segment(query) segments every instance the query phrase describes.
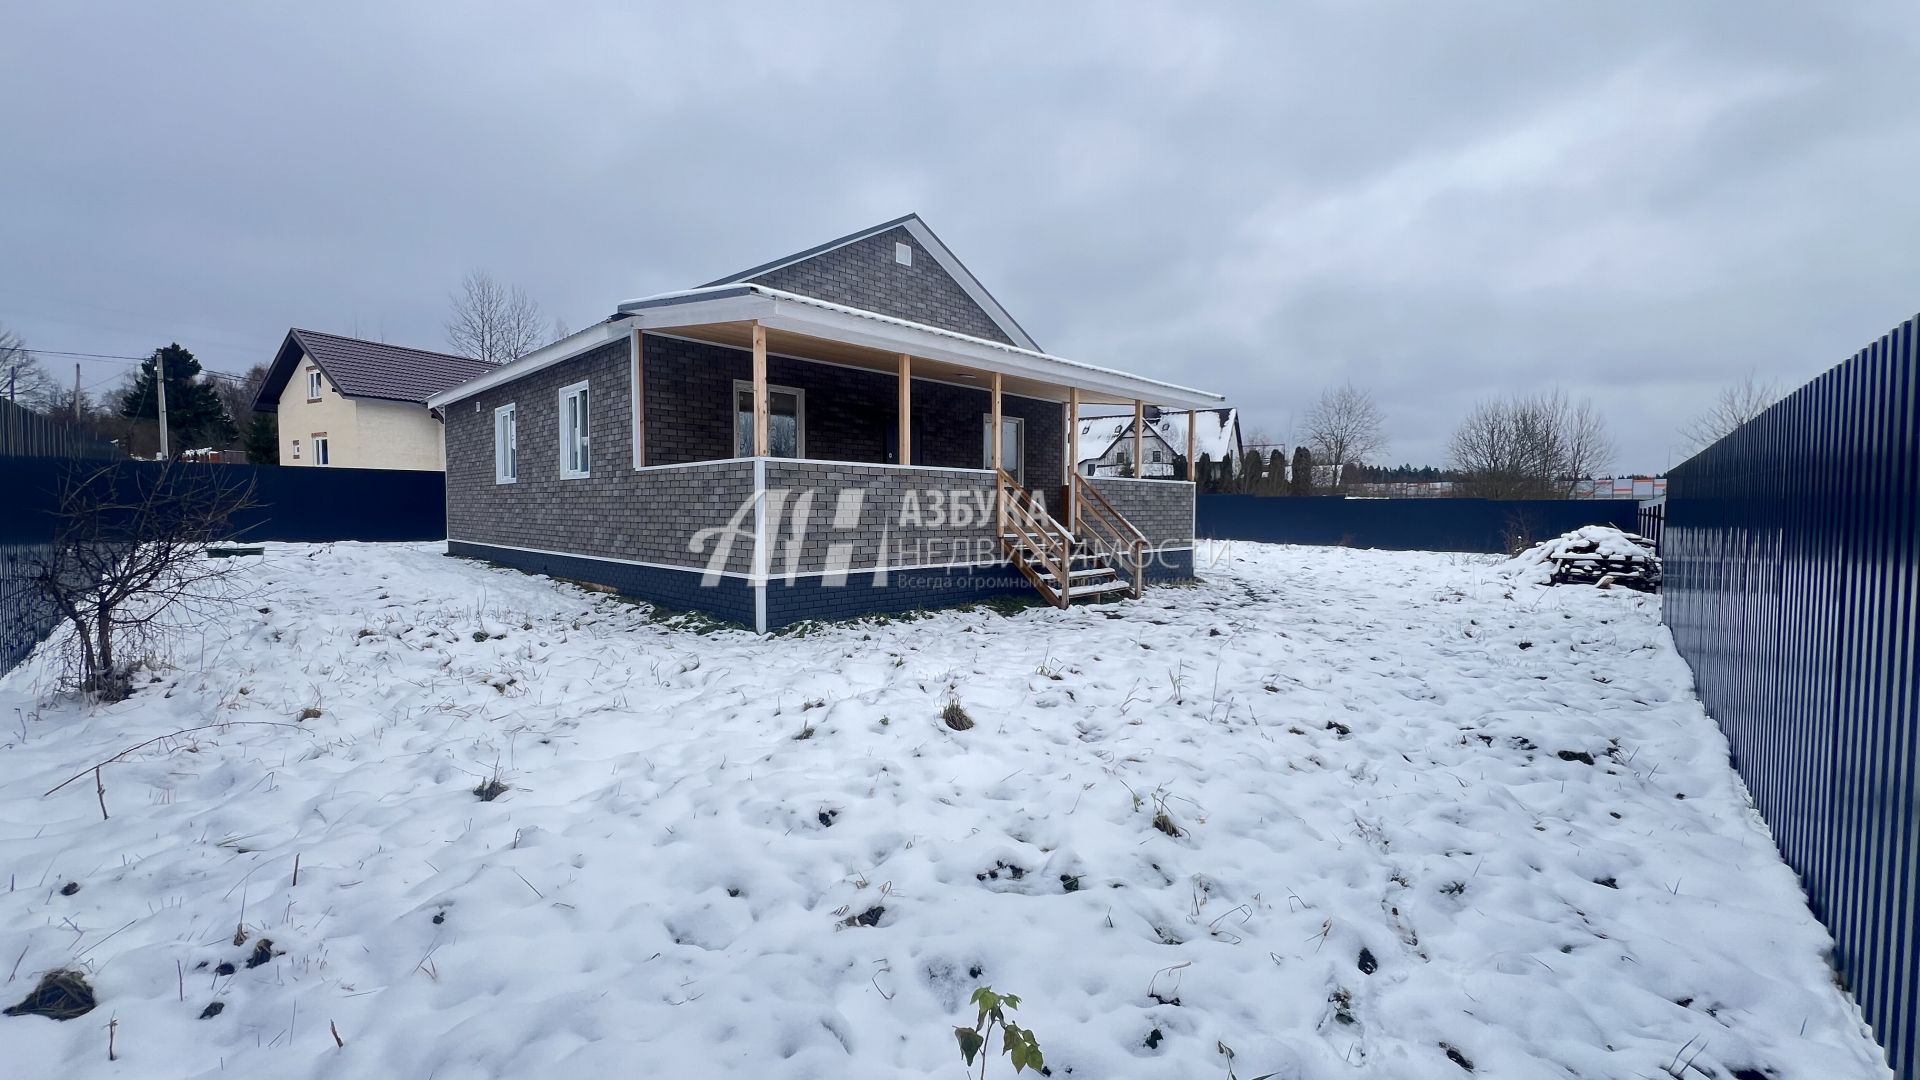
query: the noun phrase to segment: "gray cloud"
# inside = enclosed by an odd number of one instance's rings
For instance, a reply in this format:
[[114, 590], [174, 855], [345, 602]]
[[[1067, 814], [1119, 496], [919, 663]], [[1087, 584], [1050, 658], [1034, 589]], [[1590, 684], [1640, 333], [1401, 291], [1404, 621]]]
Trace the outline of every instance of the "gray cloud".
[[1392, 424], [1391, 458], [1437, 463], [1453, 420], [1478, 396], [1556, 384], [1601, 403], [1622, 445], [1619, 468], [1664, 468], [1680, 421], [1716, 388], [1751, 368], [1795, 386], [1920, 308], [1920, 267], [1909, 253], [1920, 214], [1920, 11], [1901, 3], [1617, 5], [1253, 3], [1194, 11], [1121, 3], [917, 11], [908, 5], [716, 6], [719, 11], [347, 4], [299, 8], [19, 4], [1, 17], [0, 319], [43, 348], [138, 354], [174, 338], [230, 371], [268, 358], [289, 324], [438, 346], [447, 292], [474, 266], [520, 283], [575, 328], [635, 295], [684, 286], [912, 209], [918, 210], [1050, 350], [1228, 392], [1255, 427], [1279, 437], [1322, 387], [1346, 378], [1375, 390]]

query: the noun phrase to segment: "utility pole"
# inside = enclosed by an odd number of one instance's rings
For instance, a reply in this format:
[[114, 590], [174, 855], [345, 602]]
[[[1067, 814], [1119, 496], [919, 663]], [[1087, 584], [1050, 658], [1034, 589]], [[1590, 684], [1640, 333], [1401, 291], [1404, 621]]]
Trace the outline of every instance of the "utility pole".
[[75, 367], [75, 383], [73, 407], [74, 419], [77, 423], [81, 418], [82, 409], [81, 404], [81, 365], [76, 360]]
[[164, 351], [158, 350], [154, 353], [157, 398], [160, 452], [160, 461], [170, 460], [167, 408], [164, 367]]

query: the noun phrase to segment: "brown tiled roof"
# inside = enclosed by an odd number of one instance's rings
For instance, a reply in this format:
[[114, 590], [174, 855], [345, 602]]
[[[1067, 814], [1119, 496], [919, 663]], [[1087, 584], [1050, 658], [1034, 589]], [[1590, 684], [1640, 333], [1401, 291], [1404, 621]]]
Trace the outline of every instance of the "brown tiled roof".
[[311, 358], [325, 374], [330, 384], [344, 397], [424, 403], [428, 397], [495, 369], [495, 365], [464, 357], [295, 328], [289, 331], [254, 407], [271, 412], [295, 372], [301, 353]]

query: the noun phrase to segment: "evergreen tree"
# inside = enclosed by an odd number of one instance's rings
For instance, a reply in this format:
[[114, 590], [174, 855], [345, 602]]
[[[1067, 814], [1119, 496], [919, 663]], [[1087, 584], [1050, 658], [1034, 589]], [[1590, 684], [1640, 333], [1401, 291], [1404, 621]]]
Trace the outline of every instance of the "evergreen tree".
[[1301, 445], [1295, 449], [1292, 468], [1293, 473], [1291, 493], [1297, 496], [1313, 495], [1313, 479], [1312, 475], [1313, 465], [1312, 456], [1307, 446]]
[[249, 464], [260, 465], [273, 465], [278, 463], [278, 447], [277, 414], [269, 412], [256, 412], [242, 437], [242, 442]]
[[1288, 488], [1286, 476], [1286, 459], [1283, 450], [1275, 447], [1269, 455], [1267, 490], [1274, 495], [1288, 495]]
[[1261, 481], [1261, 467], [1260, 456], [1257, 451], [1250, 453], [1243, 453], [1241, 460], [1241, 473], [1239, 490], [1248, 493], [1254, 493], [1259, 489]]
[[1199, 494], [1216, 494], [1218, 490], [1214, 468], [1214, 464], [1209, 454], [1203, 452], [1199, 457], [1197, 463], [1197, 471], [1198, 481], [1197, 490]]
[[145, 359], [133, 384], [122, 398], [120, 412], [126, 418], [156, 418], [158, 413], [155, 371], [157, 361], [164, 361], [170, 448], [174, 452], [206, 446], [225, 446], [239, 437], [214, 387], [201, 377], [203, 369], [191, 352], [174, 343]]

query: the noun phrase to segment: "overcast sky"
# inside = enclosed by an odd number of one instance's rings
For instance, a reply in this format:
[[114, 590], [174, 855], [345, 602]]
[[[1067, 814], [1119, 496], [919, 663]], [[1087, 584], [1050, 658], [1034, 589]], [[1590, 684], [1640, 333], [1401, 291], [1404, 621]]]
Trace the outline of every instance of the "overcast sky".
[[[39, 349], [140, 355], [176, 339], [214, 368], [236, 371], [269, 359], [290, 325], [441, 349], [448, 293], [471, 267], [519, 284], [576, 330], [633, 296], [683, 287], [916, 210], [1050, 352], [1225, 392], [1254, 430], [1282, 439], [1321, 389], [1346, 379], [1375, 393], [1389, 421], [1389, 459], [1442, 464], [1448, 431], [1477, 397], [1556, 386], [1594, 399], [1611, 423], [1622, 471], [1666, 468], [1684, 418], [1749, 368], [1794, 387], [1920, 310], [1920, 3], [1430, 3], [1271, 2], [1209, 5], [979, 5], [746, 5], [537, 4], [9, 4], [0, 15], [0, 320]], [[87, 384], [106, 385], [125, 368], [103, 360], [84, 367]]]

